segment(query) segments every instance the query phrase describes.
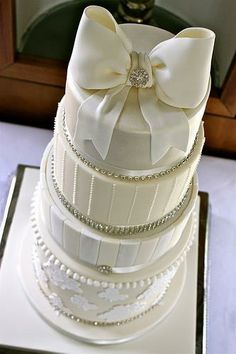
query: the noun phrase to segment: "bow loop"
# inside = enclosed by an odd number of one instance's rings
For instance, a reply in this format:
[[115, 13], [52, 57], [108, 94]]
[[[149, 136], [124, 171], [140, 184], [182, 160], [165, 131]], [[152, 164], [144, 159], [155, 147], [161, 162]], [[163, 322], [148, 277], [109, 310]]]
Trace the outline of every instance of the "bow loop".
[[138, 53], [134, 51], [131, 54], [131, 67], [128, 76], [127, 85], [136, 87], [145, 88], [151, 87], [153, 85], [152, 74], [152, 69], [151, 62], [148, 55], [145, 53]]
[[[167, 152], [172, 147], [187, 152], [189, 132], [189, 118], [184, 109], [194, 109], [207, 99], [210, 80], [210, 67], [215, 35], [212, 31], [202, 28], [189, 28], [182, 31], [174, 37], [160, 43], [153, 48], [149, 54], [135, 52], [129, 39], [108, 11], [98, 6], [89, 6], [84, 12], [77, 33], [73, 50], [68, 69], [76, 84], [85, 89], [98, 90], [80, 105], [75, 135], [83, 139], [90, 139], [104, 160], [107, 156], [113, 133], [117, 122], [122, 112], [131, 88], [140, 90], [138, 93], [140, 110], [150, 129], [150, 154], [153, 164]], [[171, 125], [176, 127], [170, 130]]]
[[211, 59], [213, 50], [215, 34], [210, 30], [201, 28], [187, 28], [171, 39], [161, 43], [154, 48], [149, 55], [152, 63], [157, 97], [167, 104], [179, 108], [194, 108], [200, 104], [206, 94], [208, 87], [210, 75]]
[[130, 55], [132, 48], [131, 43], [110, 13], [106, 10], [98, 6], [91, 6], [84, 10], [77, 33], [69, 65], [69, 70], [72, 74], [76, 84], [85, 89], [107, 89], [122, 84], [126, 82], [131, 62]]

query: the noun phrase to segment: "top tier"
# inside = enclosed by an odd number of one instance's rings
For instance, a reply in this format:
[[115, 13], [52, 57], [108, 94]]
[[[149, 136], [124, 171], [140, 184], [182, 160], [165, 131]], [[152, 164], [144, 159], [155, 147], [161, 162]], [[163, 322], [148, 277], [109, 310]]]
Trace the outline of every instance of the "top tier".
[[137, 175], [137, 171], [156, 171], [176, 164], [188, 155], [193, 145], [204, 111], [210, 90], [210, 67], [215, 35], [212, 31], [201, 28], [189, 28], [182, 31], [174, 37], [169, 32], [150, 26], [129, 24], [119, 25], [108, 11], [101, 7], [91, 6], [85, 10], [80, 23], [68, 69], [65, 100], [65, 120], [72, 142], [81, 154], [97, 166], [120, 173], [127, 169], [130, 174]]

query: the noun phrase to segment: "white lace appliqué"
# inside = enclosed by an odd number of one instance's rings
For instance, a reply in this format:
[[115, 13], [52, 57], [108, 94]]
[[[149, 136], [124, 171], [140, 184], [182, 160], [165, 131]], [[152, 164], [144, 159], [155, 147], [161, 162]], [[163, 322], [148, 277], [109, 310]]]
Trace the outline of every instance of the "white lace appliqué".
[[136, 299], [145, 301], [149, 300], [149, 301], [154, 297], [155, 299], [154, 304], [157, 304], [158, 302], [163, 296], [171, 280], [176, 272], [176, 269], [172, 270], [174, 271], [170, 271], [165, 275], [159, 278], [156, 278], [150, 286], [143, 292], [136, 297], [138, 298]]
[[42, 267], [39, 259], [35, 251], [33, 254], [33, 260], [34, 268], [36, 276], [40, 283], [42, 283], [47, 287], [48, 280], [49, 280], [45, 272]]
[[98, 318], [104, 321], [120, 321], [125, 320], [128, 318], [132, 317], [134, 313], [140, 313], [144, 311], [146, 306], [146, 303], [140, 301], [133, 304], [123, 305], [116, 305], [114, 306], [109, 310], [98, 315]]
[[56, 293], [52, 293], [48, 296], [49, 302], [55, 309], [61, 309], [63, 308], [63, 304], [61, 299]]
[[99, 297], [109, 301], [111, 302], [118, 301], [122, 301], [128, 298], [128, 295], [126, 294], [120, 294], [118, 289], [114, 288], [107, 288], [103, 291], [98, 293], [98, 295]]
[[137, 296], [137, 302], [129, 304], [123, 305], [115, 305], [107, 311], [99, 314], [98, 318], [104, 321], [118, 321], [125, 320], [135, 315], [143, 312], [149, 307], [155, 305], [160, 304], [160, 301], [164, 295], [169, 285], [171, 280], [176, 273], [176, 269], [173, 269], [163, 276], [158, 278], [155, 278], [152, 283], [147, 289]]
[[62, 270], [57, 266], [53, 264], [49, 263], [47, 263], [43, 265], [43, 266], [50, 280], [55, 286], [59, 287], [63, 290], [70, 290], [80, 294], [84, 292], [82, 290], [79, 286], [79, 283], [75, 280], [71, 278]]
[[116, 305], [114, 306], [109, 310], [105, 312], [98, 315], [98, 318], [105, 321], [119, 321], [127, 319], [134, 316], [134, 314], [140, 313], [144, 311], [146, 306], [146, 302], [136, 302], [136, 303], [124, 305]]
[[71, 302], [75, 304], [80, 308], [85, 311], [93, 310], [97, 309], [97, 307], [94, 303], [90, 303], [85, 297], [81, 295], [76, 294], [70, 298]]

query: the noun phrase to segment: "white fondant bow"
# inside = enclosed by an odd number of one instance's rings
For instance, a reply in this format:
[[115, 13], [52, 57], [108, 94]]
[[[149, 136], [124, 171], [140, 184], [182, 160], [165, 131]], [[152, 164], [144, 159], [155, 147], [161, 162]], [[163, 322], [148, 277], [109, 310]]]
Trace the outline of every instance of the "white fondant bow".
[[[196, 108], [205, 97], [209, 85], [211, 60], [215, 36], [212, 31], [201, 28], [189, 28], [182, 31], [172, 38], [160, 43], [152, 49], [149, 54], [132, 52], [132, 45], [126, 35], [109, 12], [104, 8], [96, 6], [89, 6], [84, 12], [78, 30], [69, 66], [69, 71], [77, 85], [85, 89], [96, 90], [81, 105], [78, 111], [77, 133], [83, 139], [90, 139], [104, 160], [107, 156], [114, 128], [120, 116], [132, 85], [132, 76], [137, 68], [143, 69], [147, 79], [143, 86], [138, 88], [138, 100], [143, 117], [150, 127], [151, 139], [151, 159], [154, 164], [172, 146], [186, 152], [189, 135], [189, 124], [185, 109]], [[93, 125], [88, 117], [92, 117]], [[178, 128], [171, 129], [173, 125]]]

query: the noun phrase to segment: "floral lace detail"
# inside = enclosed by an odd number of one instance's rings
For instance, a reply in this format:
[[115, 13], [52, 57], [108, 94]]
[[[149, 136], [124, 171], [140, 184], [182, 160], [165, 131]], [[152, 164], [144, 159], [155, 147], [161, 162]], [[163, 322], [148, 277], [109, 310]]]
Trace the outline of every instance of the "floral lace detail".
[[105, 312], [98, 314], [98, 318], [104, 321], [120, 321], [125, 320], [133, 316], [134, 314], [143, 312], [144, 311], [146, 306], [146, 302], [144, 302], [140, 301], [135, 303], [124, 305], [116, 305], [114, 306], [109, 310]]
[[75, 279], [71, 278], [62, 270], [56, 265], [49, 262], [48, 262], [43, 265], [43, 266], [50, 280], [55, 286], [59, 287], [63, 290], [70, 290], [80, 294], [83, 293], [82, 288], [81, 290], [80, 285]]
[[75, 295], [70, 298], [71, 302], [77, 305], [78, 305], [78, 307], [85, 311], [93, 310], [97, 309], [97, 307], [94, 303], [90, 303], [84, 296], [75, 294]]
[[176, 273], [176, 269], [172, 269], [174, 270], [168, 272], [168, 274], [161, 277], [155, 279], [151, 285], [143, 292], [137, 296], [137, 299], [147, 301], [149, 298], [149, 300], [153, 297], [155, 297], [155, 302], [153, 303], [157, 303], [163, 296], [171, 280], [175, 274]]
[[55, 309], [60, 310], [63, 308], [63, 303], [60, 297], [55, 293], [52, 293], [48, 296], [49, 302]]
[[33, 254], [33, 261], [35, 273], [38, 280], [46, 286], [48, 286], [47, 284], [49, 280], [48, 277], [42, 267], [39, 259], [35, 251]]
[[98, 295], [99, 297], [109, 301], [111, 302], [118, 301], [122, 301], [128, 298], [128, 295], [126, 294], [120, 294], [118, 289], [114, 288], [107, 288], [103, 291], [98, 293]]
[[[171, 280], [176, 273], [176, 269], [173, 269], [163, 276], [158, 278], [155, 278], [152, 283], [147, 289], [137, 296], [137, 302], [129, 304], [123, 305], [116, 305], [107, 311], [99, 314], [98, 318], [105, 321], [120, 321], [125, 320], [133, 316], [134, 312], [138, 314], [145, 311], [148, 304], [153, 306], [155, 305], [159, 305], [161, 300], [163, 297], [169, 285]], [[104, 292], [98, 294], [98, 296], [107, 298], [111, 301], [122, 300], [118, 297], [123, 295], [116, 292], [113, 293], [109, 291], [106, 294], [105, 290]], [[116, 289], [105, 289], [108, 290], [118, 290]], [[110, 300], [111, 299], [116, 299], [114, 300]]]

